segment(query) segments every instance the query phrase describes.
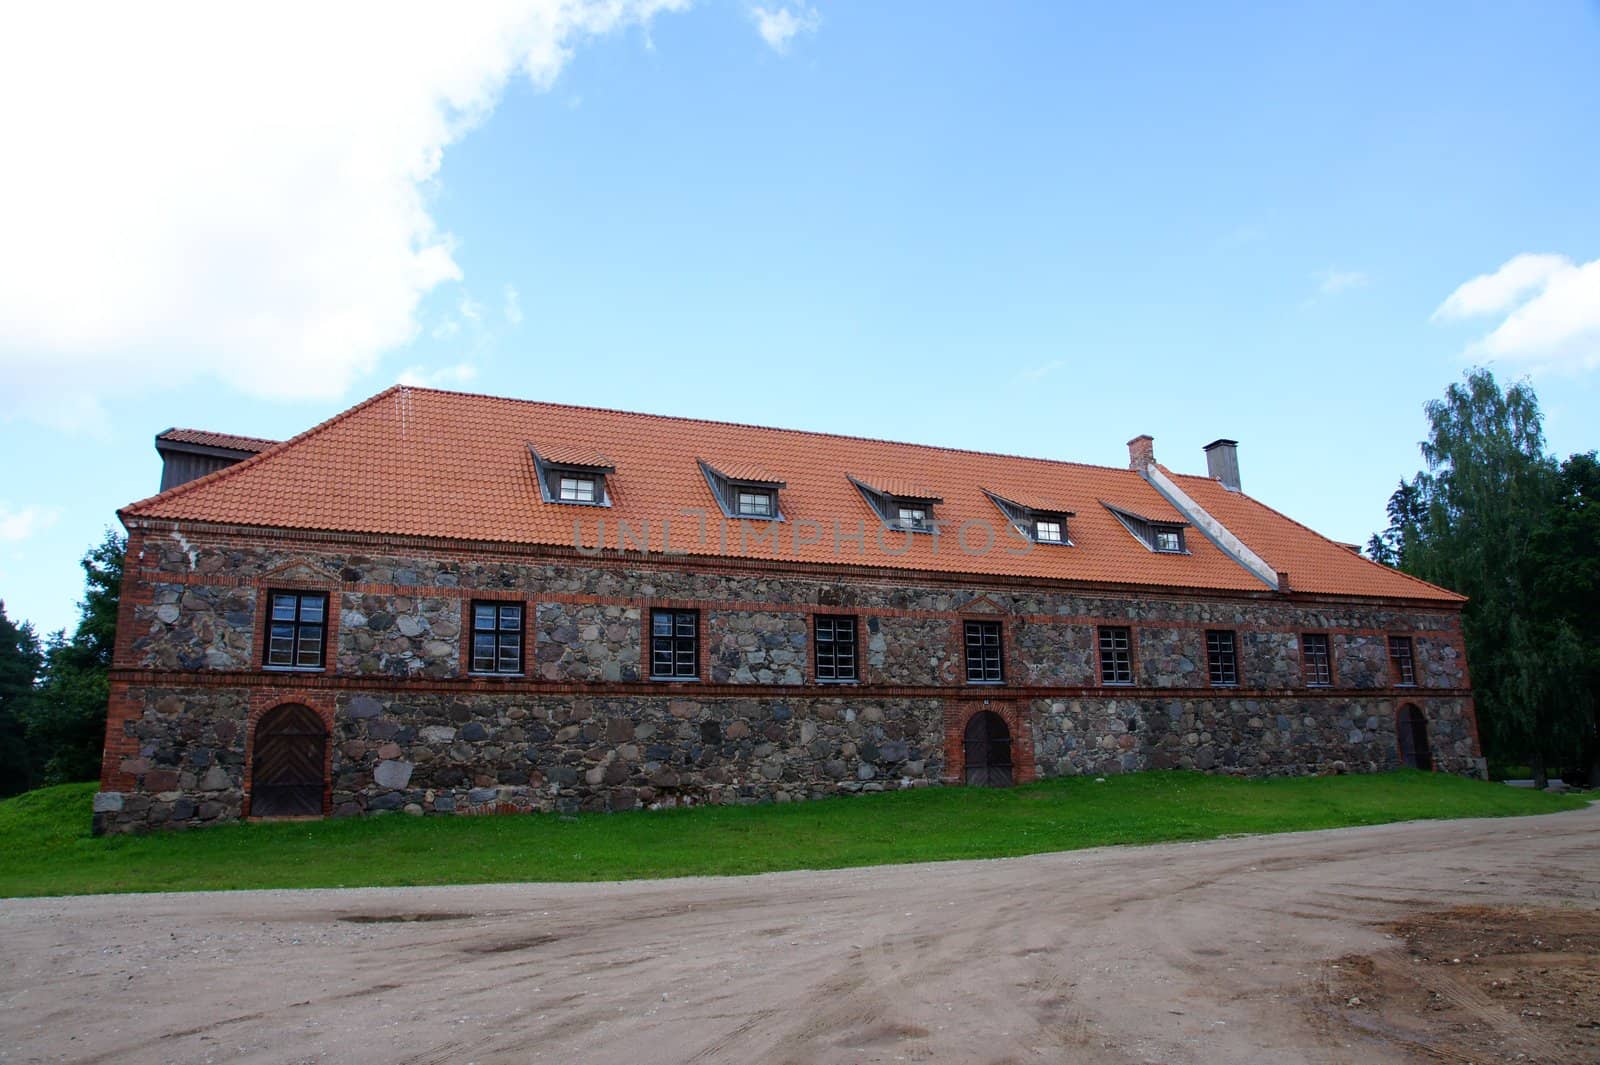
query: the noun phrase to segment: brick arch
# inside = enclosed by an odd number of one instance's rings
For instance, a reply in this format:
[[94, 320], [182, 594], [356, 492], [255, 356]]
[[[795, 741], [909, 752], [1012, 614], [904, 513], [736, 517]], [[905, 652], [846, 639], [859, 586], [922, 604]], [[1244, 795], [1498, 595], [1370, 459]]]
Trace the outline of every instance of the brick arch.
[[261, 721], [275, 711], [293, 707], [310, 711], [320, 721], [326, 738], [323, 747], [321, 815], [327, 816], [331, 808], [331, 790], [334, 737], [334, 714], [332, 706], [320, 700], [302, 697], [300, 692], [283, 693], [261, 693], [253, 699], [246, 721], [244, 752], [244, 786], [245, 798], [244, 817], [253, 817], [257, 736]]
[[1027, 704], [1010, 700], [980, 699], [946, 701], [944, 713], [944, 741], [945, 767], [943, 781], [948, 784], [959, 784], [965, 780], [965, 730], [972, 718], [984, 711], [995, 713], [1004, 721], [1011, 735], [1013, 781], [1017, 784], [1027, 783], [1037, 779], [1031, 719]]

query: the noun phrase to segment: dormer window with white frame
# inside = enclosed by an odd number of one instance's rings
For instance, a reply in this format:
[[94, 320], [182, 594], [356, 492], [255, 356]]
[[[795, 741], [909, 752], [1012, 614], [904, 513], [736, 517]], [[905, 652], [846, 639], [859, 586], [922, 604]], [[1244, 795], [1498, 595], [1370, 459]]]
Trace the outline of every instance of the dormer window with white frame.
[[935, 533], [938, 528], [936, 507], [945, 501], [929, 488], [894, 477], [846, 475], [888, 528], [904, 532]]
[[559, 499], [563, 502], [595, 503], [598, 495], [597, 479], [591, 476], [573, 475], [559, 477]]
[[713, 462], [699, 458], [698, 463], [714, 498], [726, 517], [759, 521], [784, 521], [779, 495], [787, 484], [767, 470], [750, 463]]
[[776, 508], [774, 493], [768, 490], [756, 488], [740, 488], [736, 493], [738, 514], [742, 517], [758, 517], [769, 518], [774, 516]]
[[528, 445], [535, 464], [536, 479], [543, 501], [566, 505], [610, 507], [609, 479], [616, 469], [603, 455], [568, 449], [552, 449], [551, 453], [542, 452], [533, 444]]
[[1005, 495], [985, 488], [985, 493], [1017, 531], [1020, 535], [1037, 544], [1063, 546], [1072, 546], [1068, 531], [1068, 519], [1075, 516], [1073, 512], [1062, 507], [1060, 503], [1027, 495], [1021, 499], [1017, 498], [1021, 493], [1009, 490]]
[[1132, 535], [1154, 553], [1167, 554], [1188, 554], [1185, 531], [1189, 523], [1176, 520], [1146, 517], [1113, 505], [1102, 500], [1103, 504]]

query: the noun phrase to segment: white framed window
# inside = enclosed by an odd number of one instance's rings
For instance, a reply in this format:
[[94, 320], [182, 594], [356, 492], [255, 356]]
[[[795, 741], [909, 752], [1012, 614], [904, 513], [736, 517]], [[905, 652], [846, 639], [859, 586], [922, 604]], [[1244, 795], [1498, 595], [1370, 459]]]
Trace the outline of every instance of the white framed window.
[[754, 489], [740, 489], [737, 493], [737, 511], [740, 516], [772, 517], [775, 511], [773, 494], [769, 491]]
[[559, 483], [559, 497], [561, 501], [590, 503], [597, 502], [597, 484], [595, 478], [579, 476], [561, 476]]
[[1180, 531], [1173, 529], [1155, 529], [1153, 539], [1153, 547], [1157, 552], [1174, 553], [1181, 553], [1183, 549], [1182, 535]]
[[1035, 538], [1038, 542], [1047, 543], [1063, 543], [1063, 531], [1061, 522], [1054, 520], [1040, 520], [1035, 523]]
[[905, 506], [899, 506], [898, 511], [898, 525], [903, 528], [920, 530], [928, 528], [928, 514], [926, 508]]

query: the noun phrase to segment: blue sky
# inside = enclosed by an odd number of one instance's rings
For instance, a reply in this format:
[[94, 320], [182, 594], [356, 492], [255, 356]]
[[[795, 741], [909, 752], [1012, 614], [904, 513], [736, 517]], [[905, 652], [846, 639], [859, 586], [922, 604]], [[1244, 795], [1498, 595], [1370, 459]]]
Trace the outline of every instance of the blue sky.
[[1237, 437], [1245, 490], [1338, 540], [1365, 541], [1396, 481], [1418, 468], [1424, 404], [1475, 361], [1536, 384], [1554, 452], [1593, 449], [1600, 416], [1600, 8], [1587, 3], [1320, 5], [812, 4], [630, 0], [585, 14], [535, 1], [502, 5], [465, 26], [398, 10], [384, 33], [357, 15], [308, 37], [294, 15], [229, 36], [209, 27], [109, 26], [86, 48], [70, 19], [0, 28], [0, 98], [56, 101], [0, 118], [17, 150], [0, 194], [14, 249], [0, 272], [0, 443], [0, 593], [9, 614], [48, 629], [71, 624], [82, 582], [75, 562], [122, 506], [155, 490], [160, 469], [150, 438], [169, 425], [290, 436], [402, 378], [504, 395], [805, 428], [1120, 465], [1131, 435], [1154, 434], [1158, 459], [1180, 472], [1204, 471], [1203, 443]]

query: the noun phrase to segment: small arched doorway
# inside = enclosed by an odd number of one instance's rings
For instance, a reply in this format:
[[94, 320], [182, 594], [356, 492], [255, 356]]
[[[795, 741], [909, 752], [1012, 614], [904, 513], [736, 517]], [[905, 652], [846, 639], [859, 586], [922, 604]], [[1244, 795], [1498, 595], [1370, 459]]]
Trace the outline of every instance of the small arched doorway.
[[1398, 740], [1402, 762], [1405, 766], [1431, 772], [1432, 764], [1426, 717], [1416, 705], [1407, 704], [1400, 709], [1397, 720]]
[[307, 706], [287, 703], [267, 711], [260, 719], [255, 730], [250, 811], [251, 817], [320, 816], [323, 812], [327, 732], [319, 715]]
[[965, 781], [968, 786], [1005, 787], [1012, 785], [1013, 778], [1011, 733], [1000, 714], [985, 710], [974, 714], [967, 723], [964, 734], [964, 763]]

